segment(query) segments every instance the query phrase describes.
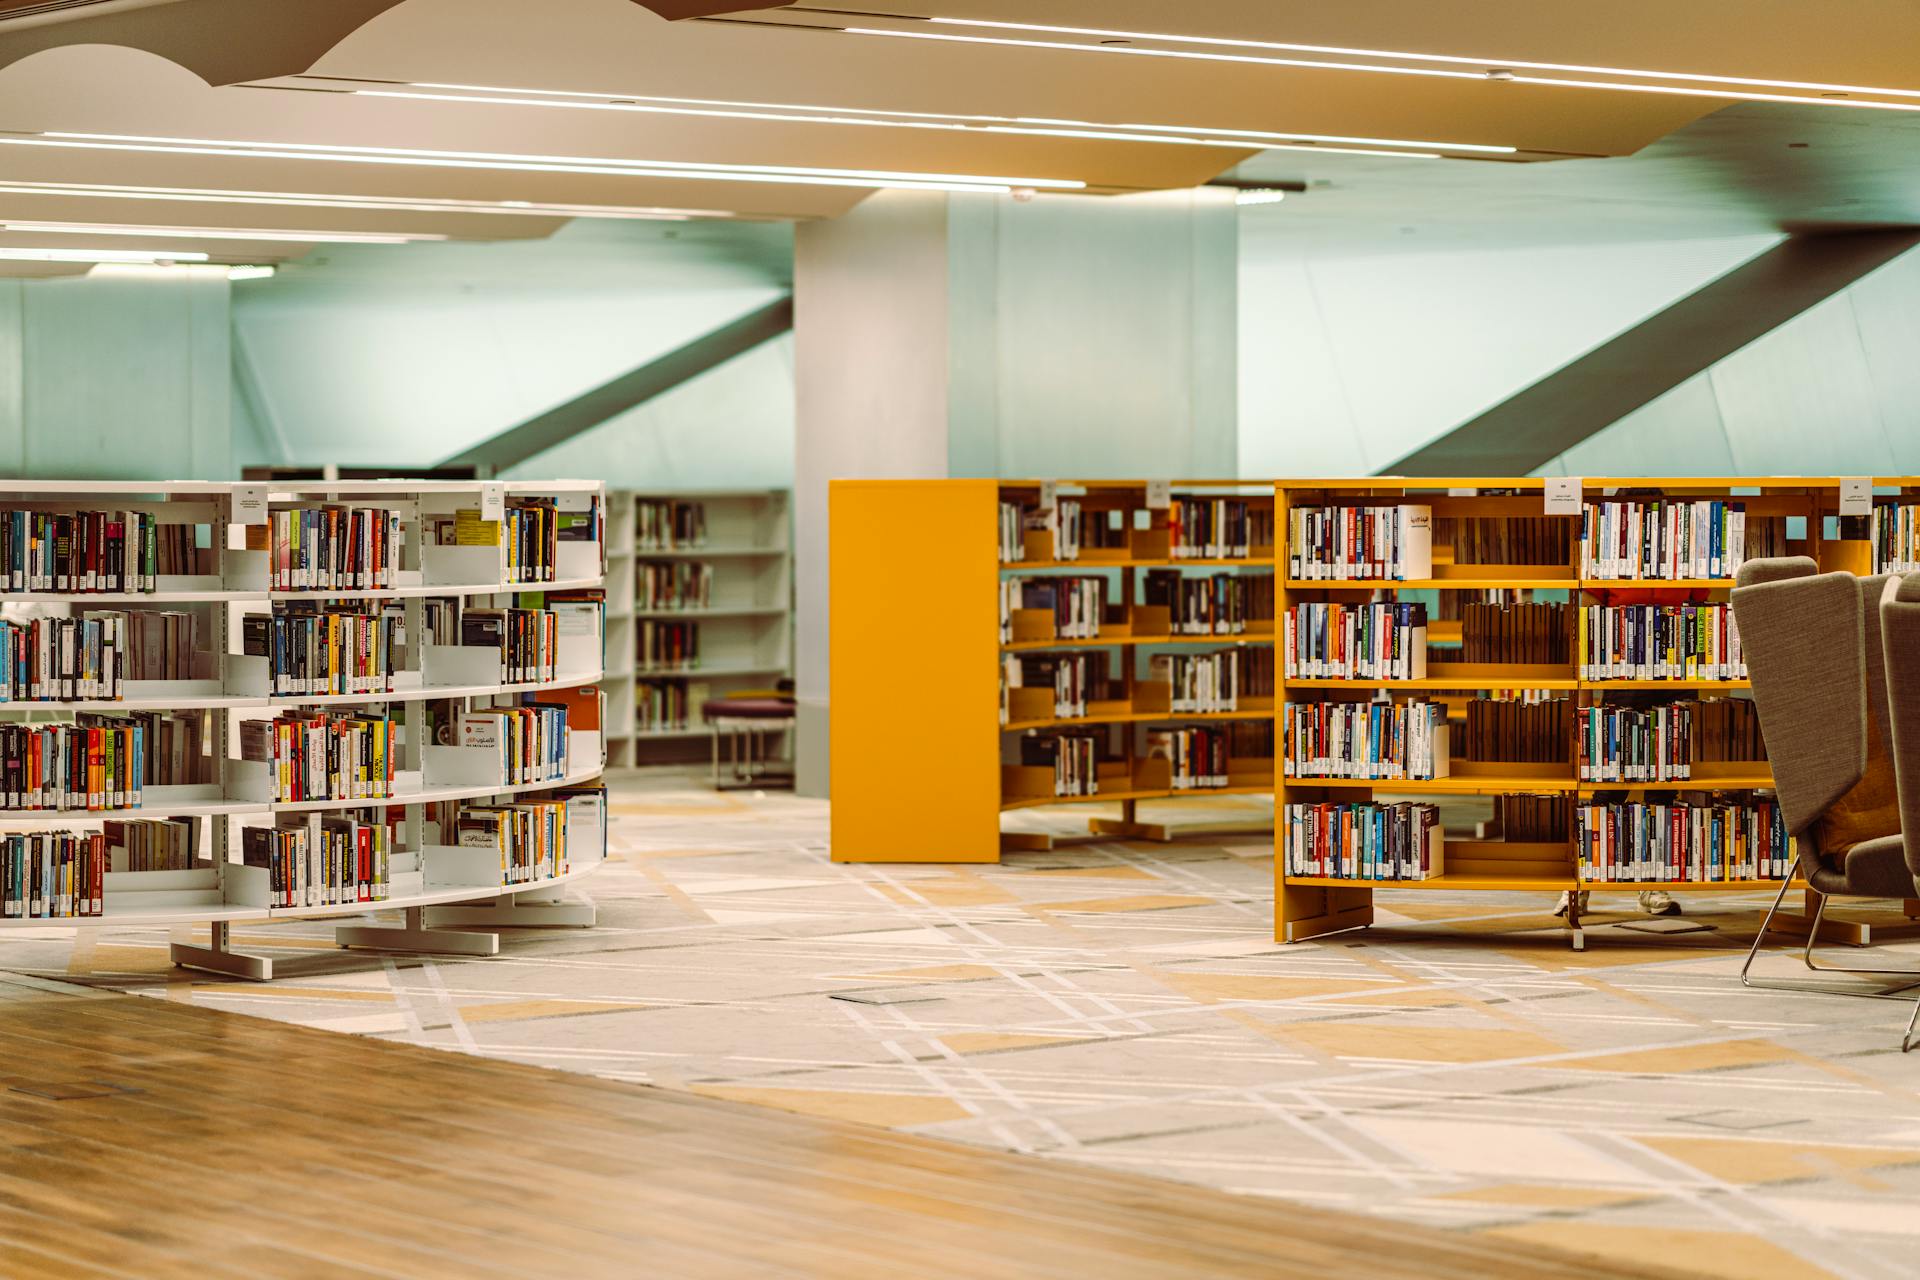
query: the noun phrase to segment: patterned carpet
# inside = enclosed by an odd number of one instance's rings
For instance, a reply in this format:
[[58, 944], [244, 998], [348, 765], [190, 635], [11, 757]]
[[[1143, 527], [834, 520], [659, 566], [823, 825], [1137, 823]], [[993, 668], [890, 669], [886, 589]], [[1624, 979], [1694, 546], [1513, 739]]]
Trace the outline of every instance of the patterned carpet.
[[[190, 977], [167, 966], [165, 930], [74, 933], [56, 927], [0, 937], [0, 966], [263, 1016], [884, 1125], [1021, 1152], [1650, 1261], [1716, 1276], [1890, 1278], [1913, 1274], [1920, 1194], [1920, 1058], [1896, 1050], [1910, 1004], [1742, 990], [1734, 974], [1764, 899], [1689, 900], [1709, 931], [1651, 938], [1608, 923], [1634, 920], [1630, 896], [1596, 897], [1587, 953], [1572, 953], [1543, 896], [1390, 893], [1374, 930], [1287, 948], [1271, 942], [1270, 844], [1264, 836], [1213, 836], [1165, 845], [1094, 843], [1011, 857], [1001, 868], [835, 867], [826, 860], [826, 806], [785, 797], [718, 796], [649, 778], [616, 789], [615, 864], [582, 883], [602, 921], [594, 931], [515, 933], [498, 959], [434, 961], [341, 954], [322, 957], [315, 973], [260, 987]], [[236, 946], [287, 950], [330, 935], [320, 925], [245, 929]], [[1920, 962], [1919, 946], [1878, 952], [1876, 963]], [[1216, 804], [1207, 819], [1265, 816]], [[1780, 953], [1768, 972], [1791, 978], [1798, 966]], [[1200, 800], [1163, 809], [1189, 822]]]

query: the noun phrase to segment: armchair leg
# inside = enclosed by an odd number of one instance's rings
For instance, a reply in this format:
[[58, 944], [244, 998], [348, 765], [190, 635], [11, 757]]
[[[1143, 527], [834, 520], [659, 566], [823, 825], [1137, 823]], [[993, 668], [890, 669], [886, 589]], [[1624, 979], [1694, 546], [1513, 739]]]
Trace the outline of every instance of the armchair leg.
[[1902, 980], [1893, 985], [1869, 989], [1813, 983], [1797, 983], [1753, 980], [1750, 972], [1790, 885], [1790, 881], [1784, 881], [1766, 915], [1743, 964], [1740, 975], [1742, 985], [1750, 988], [1838, 995], [1861, 998], [1893, 998], [1897, 994], [1920, 984], [1920, 971], [1901, 969], [1860, 968], [1815, 964], [1814, 950], [1828, 897], [1821, 894], [1801, 957], [1805, 966], [1813, 972], [1870, 976]]
[[1920, 1000], [1916, 1000], [1914, 1009], [1902, 1039], [1901, 1048], [1903, 1053], [1909, 1052], [1920, 1046], [1920, 1042], [1915, 1039], [1916, 1024], [1920, 1024]]

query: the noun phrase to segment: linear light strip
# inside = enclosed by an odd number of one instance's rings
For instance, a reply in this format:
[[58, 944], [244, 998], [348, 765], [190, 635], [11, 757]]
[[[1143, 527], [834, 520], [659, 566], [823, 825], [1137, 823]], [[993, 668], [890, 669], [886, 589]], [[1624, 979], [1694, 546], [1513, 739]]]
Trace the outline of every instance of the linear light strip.
[[1256, 40], [1140, 32], [944, 17], [925, 19], [935, 24], [975, 28], [1004, 29], [1110, 38], [1142, 39], [1162, 42], [1369, 57], [1498, 68], [1597, 74], [1646, 79], [1685, 80], [1706, 83], [1920, 98], [1920, 90], [1880, 88], [1845, 84], [1677, 72], [1507, 59], [1498, 59]]
[[[851, 27], [839, 29], [848, 34], [1129, 56], [1348, 71], [1490, 82], [1488, 73], [1445, 70], [1431, 67], [1406, 67], [1221, 53], [1025, 40], [1003, 38]], [[1920, 103], [1883, 102], [1854, 99], [1843, 102], [1824, 97], [1761, 93], [1733, 89], [1710, 89], [1665, 85], [1626, 84], [1603, 81], [1510, 74], [1499, 77], [1498, 82], [1713, 98], [1726, 101], [1778, 102], [1908, 112], [1920, 111]], [[1909, 97], [1909, 91], [1885, 91]], [[1142, 40], [1158, 37], [1135, 35]]]
[[1008, 194], [1011, 185], [946, 182], [909, 182], [890, 180], [662, 169], [658, 170], [604, 166], [556, 165], [367, 154], [351, 154], [191, 144], [128, 143], [48, 137], [0, 137], [0, 144], [156, 154], [182, 154], [306, 160], [333, 162], [525, 172], [549, 172], [608, 176], [763, 183], [867, 189], [907, 189]]
[[130, 237], [158, 236], [173, 238], [276, 242], [396, 245], [422, 241], [445, 241], [451, 238], [442, 234], [228, 229], [156, 225], [15, 221], [0, 223], [4, 230], [17, 232]]
[[[1505, 145], [1414, 140], [1300, 132], [1118, 122], [1113, 123], [1064, 118], [984, 115], [672, 97], [624, 93], [597, 94], [575, 91], [421, 82], [410, 88], [455, 91], [464, 95], [496, 95], [494, 102], [528, 98], [531, 105], [576, 105], [539, 100], [554, 98], [581, 100], [580, 105], [642, 111], [641, 103], [660, 103], [685, 108], [726, 108], [730, 110], [686, 112], [727, 118], [739, 112], [768, 112], [745, 118], [810, 121], [851, 124], [926, 121], [926, 127], [948, 128], [947, 122], [1007, 126], [1038, 126], [1092, 130], [1119, 134], [1152, 133], [1209, 139], [1309, 141], [1498, 154], [1514, 154], [1518, 148]], [[421, 93], [386, 90], [355, 90], [357, 94], [380, 97], [430, 97]], [[488, 100], [459, 95], [445, 100], [458, 101]]]
[[0, 260], [87, 263], [122, 263], [149, 264], [163, 262], [207, 262], [210, 256], [203, 252], [159, 250], [64, 249], [0, 247]]
[[315, 152], [337, 155], [395, 157], [417, 162], [448, 163], [459, 161], [503, 162], [509, 165], [534, 164], [544, 170], [581, 166], [580, 171], [597, 173], [629, 169], [699, 173], [749, 175], [757, 181], [784, 181], [802, 178], [860, 180], [856, 185], [877, 185], [871, 180], [1055, 189], [1083, 189], [1087, 183], [1070, 179], [934, 173], [902, 171], [573, 156], [554, 156], [476, 151], [455, 151], [346, 144], [309, 143], [48, 131], [42, 137], [69, 140], [172, 144], [202, 147], [269, 149], [286, 152]]
[[734, 217], [729, 211], [642, 206], [614, 206], [516, 201], [472, 201], [449, 198], [420, 197], [391, 199], [319, 193], [279, 193], [239, 190], [152, 187], [73, 183], [0, 181], [0, 194], [37, 195], [208, 203], [224, 203], [380, 211], [598, 218], [616, 220], [687, 220], [697, 217]]

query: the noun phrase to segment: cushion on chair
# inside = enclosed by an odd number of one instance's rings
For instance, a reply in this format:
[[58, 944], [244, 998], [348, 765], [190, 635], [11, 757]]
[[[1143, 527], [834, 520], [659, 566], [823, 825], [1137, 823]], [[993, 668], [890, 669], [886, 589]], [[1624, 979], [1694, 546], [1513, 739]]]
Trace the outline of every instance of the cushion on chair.
[[1817, 883], [1813, 886], [1821, 891], [1861, 896], [1905, 899], [1920, 896], [1920, 888], [1906, 863], [1904, 841], [1900, 835], [1858, 843], [1846, 853], [1844, 863], [1844, 887], [1824, 888]]
[[1814, 825], [1814, 839], [1822, 854], [1837, 858], [1865, 842], [1900, 836], [1901, 827], [1896, 777], [1892, 757], [1881, 745], [1878, 734], [1869, 734], [1868, 769], [1858, 782], [1830, 806]]
[[792, 719], [795, 715], [795, 703], [792, 699], [772, 698], [723, 698], [705, 702], [703, 712], [705, 718], [710, 721], [718, 719], [777, 720]]

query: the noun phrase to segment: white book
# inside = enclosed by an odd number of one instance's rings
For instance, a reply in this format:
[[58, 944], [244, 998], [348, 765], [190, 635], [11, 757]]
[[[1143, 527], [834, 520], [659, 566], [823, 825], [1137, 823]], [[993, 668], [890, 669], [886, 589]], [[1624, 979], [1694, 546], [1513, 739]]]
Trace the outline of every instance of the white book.
[[1432, 510], [1430, 506], [1401, 505], [1395, 509], [1397, 523], [1395, 540], [1398, 546], [1398, 562], [1391, 575], [1401, 580], [1427, 579], [1432, 577]]

